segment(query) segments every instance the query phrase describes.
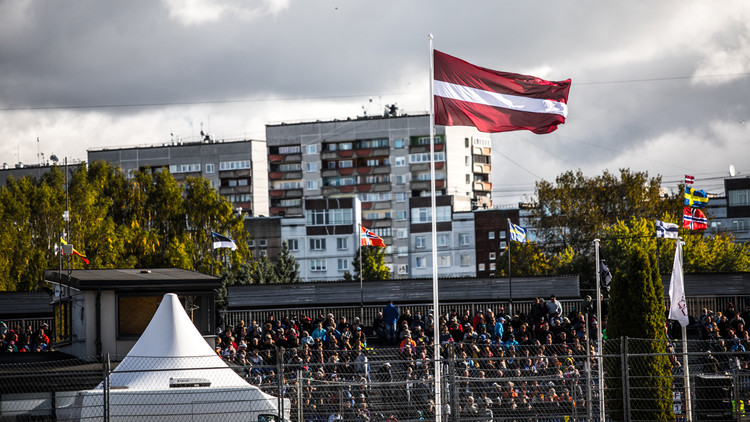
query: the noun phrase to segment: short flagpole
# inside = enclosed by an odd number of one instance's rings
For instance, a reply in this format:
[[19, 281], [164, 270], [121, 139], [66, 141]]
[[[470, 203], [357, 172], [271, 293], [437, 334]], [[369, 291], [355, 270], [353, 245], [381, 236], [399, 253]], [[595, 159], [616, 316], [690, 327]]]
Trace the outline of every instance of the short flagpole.
[[[692, 422], [692, 411], [691, 388], [689, 370], [688, 347], [686, 327], [680, 323], [681, 327], [683, 357], [683, 364], [684, 370], [683, 370], [685, 390], [686, 422]], [[683, 260], [683, 249], [682, 247], [684, 243], [681, 237], [678, 237], [676, 245], [679, 256], [681, 277], [684, 283]], [[683, 283], [683, 293], [684, 291], [684, 285]]]
[[360, 287], [360, 315], [364, 320], [364, 312], [363, 289], [363, 272], [364, 266], [362, 260], [362, 225], [363, 224], [359, 223], [359, 259], [360, 267], [359, 271]]
[[594, 239], [595, 246], [596, 274], [597, 315], [597, 330], [598, 364], [598, 379], [599, 377], [598, 389], [600, 405], [600, 421], [604, 422], [606, 417], [605, 410], [604, 385], [603, 351], [602, 327], [601, 312], [601, 305], [602, 307], [600, 280], [601, 275], [600, 270], [599, 245], [600, 239]]
[[441, 382], [440, 329], [440, 315], [438, 291], [437, 257], [436, 192], [434, 152], [434, 137], [435, 133], [434, 122], [434, 66], [433, 35], [429, 33], [429, 56], [430, 70], [429, 74], [430, 82], [430, 111], [429, 120], [430, 142], [430, 165], [431, 187], [432, 236], [433, 298], [433, 345], [434, 355], [435, 411], [435, 420], [439, 422], [442, 418], [443, 409], [441, 393], [442, 387]]
[[512, 287], [512, 281], [511, 260], [511, 255], [512, 247], [511, 249], [513, 235], [511, 234], [511, 230], [510, 219], [507, 219], [508, 223], [508, 267], [509, 289], [509, 315], [511, 322], [513, 319], [513, 310]]

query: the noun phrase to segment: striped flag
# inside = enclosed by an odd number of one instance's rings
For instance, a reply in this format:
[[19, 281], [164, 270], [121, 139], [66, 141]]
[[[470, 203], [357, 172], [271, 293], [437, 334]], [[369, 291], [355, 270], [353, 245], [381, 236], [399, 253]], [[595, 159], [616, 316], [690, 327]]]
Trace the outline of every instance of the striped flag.
[[538, 134], [549, 133], [557, 129], [558, 124], [564, 124], [568, 109], [567, 103], [571, 80], [557, 81], [548, 81], [532, 76], [497, 71], [476, 66], [460, 59], [435, 50], [433, 82], [435, 117], [435, 124], [449, 126], [473, 126], [482, 132], [491, 133], [520, 130], [528, 130]]
[[522, 243], [526, 241], [526, 229], [520, 226], [514, 224], [508, 219], [508, 224], [510, 235], [511, 240], [517, 241]]
[[228, 248], [233, 251], [237, 249], [237, 246], [234, 240], [228, 237], [212, 231], [211, 233], [213, 249]]
[[361, 246], [371, 246], [386, 247], [383, 239], [379, 236], [368, 229], [362, 226], [361, 227]]
[[678, 228], [679, 228], [677, 224], [664, 222], [665, 221], [656, 220], [655, 226], [656, 228], [656, 238], [678, 238]]
[[693, 184], [695, 180], [694, 176], [690, 175], [685, 175], [685, 184], [687, 185], [691, 185]]
[[683, 220], [683, 227], [688, 229], [695, 230], [703, 230], [707, 229], [707, 219], [704, 213], [699, 209], [687, 207], [684, 207]]

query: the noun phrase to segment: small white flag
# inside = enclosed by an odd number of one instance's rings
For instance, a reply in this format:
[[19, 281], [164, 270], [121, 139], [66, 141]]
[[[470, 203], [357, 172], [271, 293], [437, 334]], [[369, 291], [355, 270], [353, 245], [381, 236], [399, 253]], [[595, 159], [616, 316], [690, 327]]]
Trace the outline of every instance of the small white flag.
[[671, 223], [667, 223], [656, 219], [655, 227], [656, 225], [656, 238], [678, 238], [678, 230], [679, 228], [677, 224]]
[[670, 298], [670, 307], [668, 319], [679, 321], [682, 327], [688, 326], [689, 322], [687, 307], [684, 290], [684, 282], [681, 255], [681, 245], [678, 244], [675, 253], [675, 257], [673, 267], [673, 271], [671, 276], [669, 292]]

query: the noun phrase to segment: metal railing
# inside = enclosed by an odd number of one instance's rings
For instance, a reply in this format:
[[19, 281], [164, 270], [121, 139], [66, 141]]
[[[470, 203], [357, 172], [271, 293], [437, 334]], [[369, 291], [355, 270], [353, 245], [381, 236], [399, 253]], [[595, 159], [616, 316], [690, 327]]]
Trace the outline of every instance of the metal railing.
[[[109, 367], [107, 358], [48, 363], [0, 366], [0, 398], [4, 417], [30, 418], [55, 417], [59, 420], [114, 420], [133, 405], [129, 420], [170, 420], [158, 410], [170, 403], [172, 413], [199, 420], [217, 417], [231, 421], [235, 412], [258, 417], [280, 411], [282, 419], [293, 421], [314, 421], [332, 418], [346, 421], [405, 420], [435, 420], [434, 365], [431, 346], [358, 350], [267, 349], [248, 355], [235, 355], [229, 363], [234, 373], [269, 396], [253, 395], [228, 388], [202, 388], [200, 358], [185, 358], [178, 366], [186, 377], [172, 377], [168, 386], [159, 385], [160, 370], [145, 362], [142, 367], [117, 370], [116, 361]], [[605, 354], [597, 354], [590, 345], [548, 345], [514, 346], [477, 342], [445, 344], [441, 352], [443, 421], [597, 421], [602, 403], [609, 421], [684, 420], [687, 413], [682, 355], [688, 353], [693, 420], [750, 421], [750, 353], [726, 350], [716, 341], [691, 341], [685, 352], [677, 342], [631, 339], [618, 339], [605, 342]], [[598, 397], [598, 363], [604, 362], [605, 397]], [[176, 396], [193, 393], [188, 410]], [[133, 403], [123, 401], [122, 394], [131, 394]], [[170, 384], [188, 382], [178, 388]], [[98, 387], [99, 395], [89, 392]]]

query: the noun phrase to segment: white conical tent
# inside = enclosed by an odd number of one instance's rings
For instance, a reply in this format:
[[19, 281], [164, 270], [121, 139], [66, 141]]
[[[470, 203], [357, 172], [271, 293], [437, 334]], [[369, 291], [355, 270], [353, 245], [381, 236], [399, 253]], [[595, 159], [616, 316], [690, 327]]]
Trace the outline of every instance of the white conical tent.
[[247, 382], [238, 375], [223, 361], [206, 341], [191, 321], [175, 293], [164, 294], [163, 299], [151, 321], [137, 342], [124, 359], [110, 375], [110, 386], [115, 387], [126, 387], [131, 390], [161, 390], [170, 387], [170, 379], [178, 379], [195, 378], [209, 381], [211, 387], [225, 387], [248, 386]]

